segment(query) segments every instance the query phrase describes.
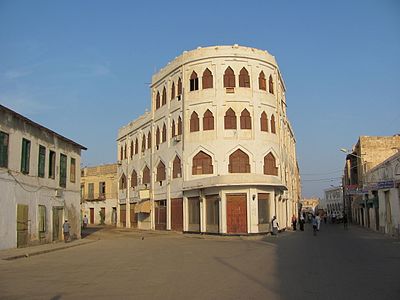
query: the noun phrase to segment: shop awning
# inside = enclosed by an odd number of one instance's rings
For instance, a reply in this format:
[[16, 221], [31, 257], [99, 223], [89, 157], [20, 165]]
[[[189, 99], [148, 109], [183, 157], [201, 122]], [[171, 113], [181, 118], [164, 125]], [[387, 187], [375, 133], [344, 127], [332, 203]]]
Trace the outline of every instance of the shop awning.
[[148, 200], [144, 201], [143, 201], [137, 204], [135, 208], [135, 212], [140, 213], [150, 213], [151, 211], [151, 202]]

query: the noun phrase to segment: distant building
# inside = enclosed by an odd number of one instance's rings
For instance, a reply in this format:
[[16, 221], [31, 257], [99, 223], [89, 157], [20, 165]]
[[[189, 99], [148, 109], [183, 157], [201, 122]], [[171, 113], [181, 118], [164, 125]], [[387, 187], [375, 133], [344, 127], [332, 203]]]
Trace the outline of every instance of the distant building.
[[342, 215], [344, 210], [343, 197], [343, 189], [340, 185], [340, 187], [332, 187], [324, 190], [324, 195], [326, 210], [328, 214], [328, 215], [332, 215], [333, 213], [337, 216], [341, 216]]
[[62, 240], [62, 224], [67, 218], [71, 227], [70, 232], [72, 238], [80, 238], [81, 233], [80, 220], [80, 174], [79, 170], [81, 150], [86, 150], [86, 148], [23, 116], [5, 107], [0, 104], [0, 249], [19, 247]]
[[301, 208], [301, 213], [311, 214], [315, 214], [316, 212], [316, 210], [320, 202], [320, 199], [318, 198], [304, 198], [300, 200]]
[[397, 153], [397, 149], [400, 148], [400, 135], [393, 136], [360, 136], [358, 141], [351, 153], [347, 155], [345, 164], [343, 181], [345, 204], [345, 209], [349, 218], [352, 222], [360, 224], [362, 226], [377, 230], [379, 226], [377, 221], [379, 217], [379, 205], [378, 201], [369, 201], [369, 192], [368, 187], [370, 183], [366, 176], [369, 171], [390, 157]]
[[295, 148], [296, 142], [293, 129], [286, 114], [286, 89], [275, 58], [265, 51], [234, 45], [201, 48], [183, 53], [153, 76], [151, 87], [152, 106], [151, 110], [119, 130], [117, 140], [119, 165], [118, 169], [119, 189], [119, 226], [136, 226], [140, 228], [228, 234], [241, 234], [269, 232], [272, 216], [276, 215], [282, 229], [290, 225], [292, 215], [297, 212], [300, 195], [300, 180]]
[[82, 205], [82, 216], [87, 215], [90, 224], [101, 224], [101, 215], [104, 215], [104, 224], [109, 225], [116, 225], [117, 219], [117, 199], [118, 195], [117, 182], [117, 164], [106, 164], [108, 165], [103, 165], [91, 167], [86, 167], [81, 170], [81, 183]]

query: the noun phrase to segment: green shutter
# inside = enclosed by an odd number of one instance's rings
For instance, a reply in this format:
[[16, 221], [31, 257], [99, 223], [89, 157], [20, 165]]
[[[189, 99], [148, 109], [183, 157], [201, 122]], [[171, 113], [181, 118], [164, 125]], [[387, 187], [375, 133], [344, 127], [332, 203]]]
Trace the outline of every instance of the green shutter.
[[43, 178], [45, 174], [45, 161], [46, 149], [44, 146], [40, 145], [39, 146], [39, 151], [38, 168], [38, 176]]
[[60, 180], [59, 184], [60, 186], [65, 188], [66, 187], [67, 165], [67, 156], [63, 154], [60, 154]]
[[29, 170], [30, 154], [30, 141], [26, 139], [23, 139], [22, 141], [22, 145], [21, 164], [21, 172], [25, 174], [29, 174]]
[[8, 166], [8, 134], [0, 131], [0, 167], [4, 167], [7, 168]]

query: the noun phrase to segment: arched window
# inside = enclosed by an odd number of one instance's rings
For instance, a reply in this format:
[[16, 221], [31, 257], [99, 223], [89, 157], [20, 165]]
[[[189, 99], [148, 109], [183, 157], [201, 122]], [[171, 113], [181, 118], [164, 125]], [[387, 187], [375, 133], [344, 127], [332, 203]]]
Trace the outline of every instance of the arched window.
[[208, 110], [204, 113], [203, 118], [203, 130], [213, 130], [214, 128], [214, 118], [212, 112], [209, 110]]
[[172, 82], [171, 91], [171, 99], [172, 101], [175, 97], [175, 86], [174, 82]]
[[224, 77], [224, 87], [227, 88], [231, 87], [235, 87], [235, 75], [233, 70], [229, 67], [225, 70]]
[[270, 75], [269, 78], [269, 93], [274, 94], [274, 85], [272, 77], [272, 75]]
[[157, 127], [156, 134], [156, 145], [157, 147], [160, 143], [160, 131], [159, 127]]
[[240, 72], [239, 77], [239, 87], [245, 87], [249, 88], [250, 86], [250, 79], [247, 69], [243, 67]]
[[180, 116], [179, 115], [178, 122], [178, 135], [181, 135], [182, 133], [182, 121]]
[[236, 121], [236, 116], [234, 111], [233, 111], [230, 107], [226, 112], [224, 119], [225, 130], [226, 129], [235, 129], [237, 128]]
[[124, 149], [124, 158], [127, 159], [127, 145], [125, 142]]
[[204, 89], [213, 88], [213, 76], [211, 72], [207, 67], [203, 73], [202, 82], [202, 88]]
[[162, 105], [165, 105], [166, 103], [167, 96], [166, 93], [166, 89], [164, 86], [162, 96]]
[[133, 170], [131, 176], [131, 187], [136, 187], [138, 183], [137, 176], [137, 174], [135, 170]]
[[245, 109], [241, 112], [240, 121], [240, 128], [243, 129], [250, 129], [252, 128], [251, 123], [251, 118], [250, 114], [247, 109]]
[[142, 144], [141, 151], [144, 152], [146, 147], [146, 138], [145, 134], [143, 134], [142, 139]]
[[138, 154], [138, 146], [139, 148], [138, 144], [138, 140], [136, 137], [135, 144], [135, 149], [134, 153], [137, 154]]
[[164, 163], [161, 161], [160, 161], [157, 167], [157, 170], [156, 181], [162, 181], [166, 179], [166, 172]]
[[212, 160], [211, 156], [210, 156], [202, 151], [198, 152], [193, 158], [192, 173], [192, 175], [211, 174], [213, 173], [213, 169]]
[[259, 75], [259, 89], [262, 90], [266, 91], [266, 80], [265, 75], [263, 71], [261, 71]]
[[194, 71], [193, 71], [190, 77], [190, 91], [194, 91], [199, 89], [198, 86], [198, 77], [196, 72]]
[[156, 101], [156, 109], [160, 108], [160, 94], [157, 90]]
[[200, 131], [199, 130], [199, 121], [198, 114], [195, 112], [194, 111], [191, 115], [190, 122], [190, 132]]
[[278, 176], [278, 169], [276, 166], [276, 160], [273, 154], [272, 153], [268, 153], [264, 158], [264, 174]]
[[121, 178], [120, 179], [119, 189], [121, 190], [126, 189], [126, 178], [125, 174], [122, 174]]
[[233, 153], [229, 156], [229, 164], [228, 168], [229, 173], [250, 173], [250, 168], [249, 159], [248, 155], [244, 152], [242, 150], [238, 149]]
[[273, 114], [271, 117], [271, 133], [276, 133], [275, 120], [275, 118]]
[[171, 129], [172, 134], [172, 138], [176, 136], [175, 122], [173, 119]]
[[165, 123], [164, 123], [162, 131], [162, 142], [166, 142], [167, 133], [166, 131], [166, 127]]
[[152, 144], [152, 140], [151, 131], [149, 131], [148, 136], [147, 144], [148, 142], [147, 148], [150, 149], [151, 149]]
[[182, 95], [182, 82], [180, 77], [178, 80], [178, 95]]
[[132, 159], [133, 158], [134, 150], [134, 145], [133, 141], [131, 141], [130, 150], [130, 158]]
[[178, 178], [182, 177], [181, 168], [181, 161], [179, 157], [177, 156], [176, 156], [173, 162], [173, 178]]
[[121, 146], [120, 149], [120, 160], [123, 160], [123, 146]]
[[143, 184], [149, 184], [150, 182], [150, 171], [148, 167], [146, 165], [144, 169], [143, 168], [143, 173], [142, 180]]
[[260, 123], [261, 131], [269, 132], [268, 131], [268, 120], [267, 115], [264, 111], [261, 115], [260, 119]]

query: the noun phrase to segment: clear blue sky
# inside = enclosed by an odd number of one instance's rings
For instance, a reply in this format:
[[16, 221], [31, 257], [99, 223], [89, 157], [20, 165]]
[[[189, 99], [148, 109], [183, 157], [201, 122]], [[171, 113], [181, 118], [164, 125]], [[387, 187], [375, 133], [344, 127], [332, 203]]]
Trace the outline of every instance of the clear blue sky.
[[152, 74], [184, 51], [211, 45], [237, 44], [267, 50], [276, 57], [287, 87], [288, 114], [296, 134], [298, 159], [302, 176], [303, 196], [322, 196], [324, 188], [338, 184], [345, 157], [338, 148], [351, 148], [360, 135], [392, 135], [400, 131], [400, 0], [323, 1], [215, 1], [39, 1], [0, 0], [0, 103], [88, 147], [88, 151], [83, 154], [83, 166], [116, 162], [116, 140], [118, 128], [133, 120], [150, 107], [149, 86]]

